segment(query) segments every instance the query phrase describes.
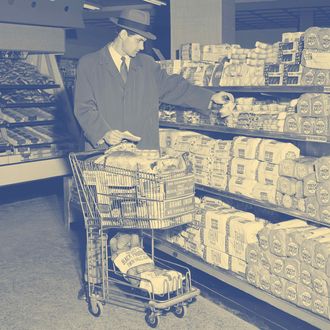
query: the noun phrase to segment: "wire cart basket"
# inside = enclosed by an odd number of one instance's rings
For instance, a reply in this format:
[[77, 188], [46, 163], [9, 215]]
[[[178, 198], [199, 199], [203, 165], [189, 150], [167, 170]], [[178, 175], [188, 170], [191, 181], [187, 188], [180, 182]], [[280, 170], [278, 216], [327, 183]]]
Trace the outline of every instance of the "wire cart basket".
[[[151, 173], [137, 169], [133, 170], [108, 165], [104, 163], [96, 163], [95, 159], [103, 155], [103, 151], [91, 151], [89, 152], [71, 153], [69, 157], [85, 223], [87, 241], [86, 248], [86, 287], [89, 310], [94, 316], [100, 316], [104, 307], [116, 294], [112, 288], [120, 286], [128, 300], [137, 299], [143, 303], [145, 314], [145, 319], [149, 326], [156, 328], [159, 322], [159, 316], [173, 310], [174, 314], [180, 318], [184, 316], [188, 305], [193, 302], [199, 293], [198, 289], [192, 287], [190, 271], [187, 267], [155, 257], [154, 252], [154, 230], [172, 228], [192, 222], [194, 217], [194, 177], [189, 169], [169, 171], [161, 174]], [[161, 289], [156, 289], [155, 284], [152, 280], [121, 272], [111, 258], [110, 240], [107, 235], [111, 229], [123, 229], [127, 231], [140, 232], [151, 229], [151, 253], [150, 258], [156, 267], [169, 271], [177, 270], [181, 275], [164, 281]], [[139, 238], [139, 246], [143, 248], [143, 239]]]

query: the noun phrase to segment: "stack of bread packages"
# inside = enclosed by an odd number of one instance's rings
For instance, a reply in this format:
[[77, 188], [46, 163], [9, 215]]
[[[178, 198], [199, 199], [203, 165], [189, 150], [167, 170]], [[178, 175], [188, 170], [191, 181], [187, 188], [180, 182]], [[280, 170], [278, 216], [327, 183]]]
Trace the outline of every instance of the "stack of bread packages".
[[241, 129], [260, 130], [280, 132], [284, 132], [286, 117], [292, 112], [294, 113], [295, 109], [290, 104], [290, 102], [259, 101], [252, 97], [241, 97], [235, 99], [235, 107], [232, 113], [224, 121], [227, 126]]
[[231, 162], [230, 171], [231, 176], [229, 181], [228, 190], [232, 193], [242, 195], [276, 205], [278, 196], [277, 191], [279, 172], [279, 163], [285, 159], [294, 159], [300, 156], [300, 150], [291, 143], [284, 143], [269, 139], [252, 138], [244, 137], [235, 137], [233, 141], [233, 149], [232, 147], [233, 158]]
[[220, 83], [221, 86], [261, 86], [265, 85], [264, 68], [266, 63], [277, 63], [279, 54], [279, 44], [270, 45], [257, 41], [254, 49], [247, 49], [239, 47], [233, 48], [229, 57], [230, 61], [225, 63]]
[[301, 211], [309, 217], [320, 221], [326, 223], [330, 224], [330, 169], [330, 157], [325, 156], [320, 158], [308, 157], [300, 157], [294, 160], [283, 160], [279, 166], [279, 172], [280, 176], [278, 180], [278, 196], [277, 200], [278, 204], [286, 208], [295, 209]]
[[291, 133], [298, 133], [306, 135], [326, 136], [326, 137], [330, 135], [330, 116], [330, 100], [328, 94], [317, 94], [309, 93], [301, 95], [297, 101], [296, 113], [287, 116], [286, 120], [285, 131]]
[[194, 222], [183, 227], [173, 229], [164, 233], [163, 238], [172, 243], [178, 245], [182, 248], [198, 256], [208, 263], [226, 270], [230, 270], [235, 273], [245, 278], [247, 262], [246, 257], [248, 244], [257, 243], [257, 233], [268, 223], [264, 220], [255, 218], [254, 214], [247, 212], [238, 210], [219, 199], [205, 196], [200, 199], [196, 197], [195, 201], [196, 209], [196, 216]]
[[301, 85], [302, 69], [301, 62], [303, 47], [304, 47], [303, 34], [302, 32], [295, 32], [293, 33], [283, 33], [281, 42], [279, 44], [279, 54], [278, 61], [270, 64], [266, 64], [264, 72], [266, 85], [272, 86], [291, 85]]
[[292, 220], [275, 223], [270, 223], [260, 230], [258, 234], [258, 242], [248, 245], [246, 252], [247, 265], [246, 276], [248, 282], [253, 285], [278, 297], [328, 318], [330, 314], [330, 277], [330, 229], [323, 227], [314, 227], [301, 220], [294, 219]]
[[190, 149], [190, 158], [193, 165], [196, 183], [198, 183], [206, 186], [210, 186], [222, 190], [226, 190], [228, 182], [228, 168], [231, 157], [231, 141], [216, 140], [205, 136], [201, 136], [196, 138]]
[[204, 210], [203, 227], [201, 231], [202, 235], [202, 239], [205, 246], [204, 260], [213, 265], [233, 272], [242, 276], [244, 276], [246, 269], [246, 251], [248, 243], [253, 243], [257, 241], [256, 233], [266, 225], [265, 220], [255, 218], [254, 214], [247, 212], [238, 210], [220, 201], [215, 202], [215, 207], [211, 207], [206, 204]]
[[330, 84], [330, 29], [328, 28], [311, 27], [305, 31], [304, 36], [304, 47], [302, 65], [303, 63], [302, 82], [303, 85], [314, 85], [325, 86]]

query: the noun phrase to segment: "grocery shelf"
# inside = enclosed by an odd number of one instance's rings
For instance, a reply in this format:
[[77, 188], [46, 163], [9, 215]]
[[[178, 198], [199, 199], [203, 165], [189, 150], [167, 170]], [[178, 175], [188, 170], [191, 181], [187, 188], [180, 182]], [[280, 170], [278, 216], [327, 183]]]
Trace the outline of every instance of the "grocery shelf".
[[241, 202], [258, 207], [276, 212], [299, 218], [303, 220], [319, 224], [320, 225], [330, 227], [330, 224], [325, 223], [309, 217], [304, 213], [297, 211], [288, 209], [272, 204], [261, 201], [241, 195], [234, 194], [227, 191], [223, 191], [215, 188], [207, 187], [196, 183], [196, 190], [202, 192], [210, 194], [217, 197], [222, 197], [229, 198], [236, 201]]
[[291, 93], [295, 94], [310, 93], [330, 93], [330, 86], [204, 86], [204, 88], [210, 89], [214, 91], [224, 91], [236, 93]]
[[8, 166], [0, 166], [0, 187], [2, 186], [20, 183], [27, 182], [49, 178], [68, 175], [72, 172], [71, 171], [70, 166], [66, 158], [55, 158], [53, 159], [39, 160], [35, 161], [25, 162], [15, 164], [11, 164]]
[[53, 120], [39, 120], [18, 122], [13, 123], [9, 122], [4, 123], [0, 123], [0, 128], [9, 128], [20, 127], [33, 126], [44, 125], [48, 125], [53, 124], [57, 122], [54, 118]]
[[60, 88], [60, 85], [58, 84], [30, 84], [32, 85], [24, 84], [14, 85], [4, 84], [0, 84], [0, 91], [5, 90], [28, 90], [43, 89], [41, 90], [51, 89]]
[[160, 121], [159, 124], [161, 127], [168, 128], [173, 128], [178, 129], [199, 131], [224, 133], [228, 134], [248, 136], [267, 138], [298, 141], [309, 142], [326, 143], [330, 143], [330, 137], [324, 136], [306, 135], [285, 133], [272, 131], [256, 130], [233, 128], [222, 125], [217, 126], [211, 125], [193, 125], [187, 124], [175, 123], [164, 121]]
[[330, 321], [320, 316], [284, 300], [281, 299], [253, 286], [237, 275], [233, 273], [207, 263], [200, 258], [177, 246], [156, 237], [155, 248], [162, 252], [172, 256], [183, 262], [212, 276], [250, 295], [275, 307], [320, 329], [330, 329]]
[[38, 107], [47, 107], [56, 106], [56, 103], [54, 102], [26, 102], [24, 103], [0, 103], [0, 108], [21, 108]]

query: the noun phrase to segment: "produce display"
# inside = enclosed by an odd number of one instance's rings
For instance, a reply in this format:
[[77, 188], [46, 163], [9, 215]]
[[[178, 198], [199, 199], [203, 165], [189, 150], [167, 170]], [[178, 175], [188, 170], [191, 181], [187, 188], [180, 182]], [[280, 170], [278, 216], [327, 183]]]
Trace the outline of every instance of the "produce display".
[[257, 41], [253, 49], [242, 48], [238, 44], [203, 45], [196, 43], [184, 44], [181, 48], [181, 60], [163, 61], [160, 65], [170, 74], [181, 74], [192, 83], [204, 86], [322, 86], [330, 85], [330, 53], [329, 42], [330, 28], [311, 27], [304, 32], [290, 32], [282, 34], [282, 40], [273, 44], [268, 44]]
[[269, 139], [251, 138], [240, 136], [236, 137], [231, 140], [218, 140], [193, 132], [162, 129], [160, 133], [160, 142], [163, 153], [171, 154], [173, 150], [182, 152], [189, 151], [189, 158], [193, 166], [196, 183], [244, 196], [271, 204], [275, 204], [284, 208], [298, 211], [302, 214], [325, 223], [330, 223], [330, 157], [323, 157], [317, 158], [301, 156], [299, 148], [292, 144]]
[[248, 282], [257, 287], [280, 298], [284, 299], [292, 303], [330, 319], [330, 311], [329, 300], [330, 294], [329, 285], [330, 271], [329, 273], [330, 239], [330, 228], [325, 228], [312, 226], [301, 220], [294, 220], [296, 219], [275, 224], [269, 223], [257, 233], [258, 242], [249, 244], [246, 251], [247, 266], [246, 271], [246, 278]]

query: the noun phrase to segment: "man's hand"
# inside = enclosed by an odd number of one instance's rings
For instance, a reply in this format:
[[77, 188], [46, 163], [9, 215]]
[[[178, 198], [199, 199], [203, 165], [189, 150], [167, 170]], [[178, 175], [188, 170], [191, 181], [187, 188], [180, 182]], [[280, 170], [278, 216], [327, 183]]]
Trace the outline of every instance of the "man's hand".
[[216, 93], [211, 97], [211, 101], [212, 101], [217, 104], [226, 104], [232, 102], [233, 104], [234, 100], [234, 97], [229, 93], [221, 91], [221, 92]]
[[141, 137], [133, 135], [131, 132], [127, 131], [114, 130], [110, 130], [105, 134], [103, 138], [105, 142], [109, 145], [116, 145], [120, 143], [124, 140], [127, 140], [131, 142], [139, 142], [141, 139]]
[[232, 94], [225, 92], [221, 92], [223, 91], [216, 93], [211, 97], [211, 103], [214, 102], [214, 103], [223, 105], [219, 111], [222, 118], [231, 115], [235, 107], [235, 100]]

